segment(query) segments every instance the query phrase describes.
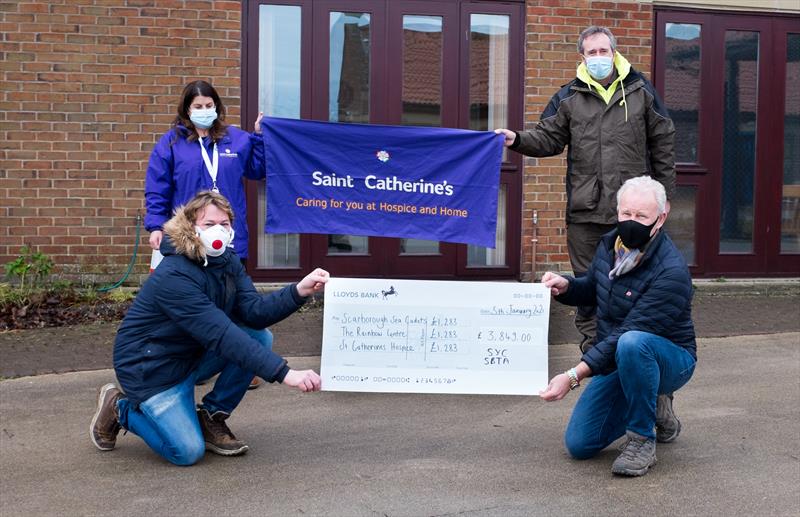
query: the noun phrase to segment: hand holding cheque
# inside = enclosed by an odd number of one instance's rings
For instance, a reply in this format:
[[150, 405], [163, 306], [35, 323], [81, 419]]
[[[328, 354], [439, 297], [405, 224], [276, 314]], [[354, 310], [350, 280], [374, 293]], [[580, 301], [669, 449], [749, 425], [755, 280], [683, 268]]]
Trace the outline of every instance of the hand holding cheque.
[[[283, 381], [285, 385], [298, 388], [301, 392], [318, 391], [321, 389], [321, 377], [313, 370], [289, 370]], [[325, 285], [330, 278], [330, 274], [325, 270], [317, 268], [299, 282], [296, 286], [298, 294], [302, 297], [305, 298], [323, 290]]]
[[[569, 391], [578, 385], [580, 380], [588, 376], [591, 372], [586, 363], [581, 361], [574, 369], [574, 373], [575, 381], [570, 377], [574, 374], [570, 371], [559, 374], [552, 378], [546, 389], [539, 392], [539, 396], [546, 401], [555, 401], [563, 399]], [[551, 291], [552, 296], [558, 296], [563, 294], [569, 289], [569, 282], [567, 278], [552, 272], [546, 272], [542, 278], [542, 284]]]

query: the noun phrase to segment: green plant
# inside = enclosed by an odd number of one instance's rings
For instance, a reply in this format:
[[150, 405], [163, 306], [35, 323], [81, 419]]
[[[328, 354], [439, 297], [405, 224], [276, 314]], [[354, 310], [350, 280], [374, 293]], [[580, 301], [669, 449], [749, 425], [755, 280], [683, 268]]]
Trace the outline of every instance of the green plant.
[[126, 302], [135, 299], [135, 292], [131, 290], [125, 289], [116, 289], [111, 291], [106, 294], [107, 298], [116, 303]]
[[86, 289], [80, 289], [78, 292], [79, 298], [82, 303], [94, 303], [98, 301], [101, 297], [100, 293], [96, 289], [92, 288], [88, 288]]
[[0, 283], [0, 309], [5, 309], [9, 307], [20, 307], [28, 304], [30, 296], [28, 291], [24, 291], [20, 289], [16, 289], [8, 283]]
[[23, 246], [20, 250], [20, 256], [5, 265], [6, 274], [8, 278], [13, 279], [18, 278], [20, 283], [20, 289], [24, 290], [26, 286], [26, 279], [30, 279], [29, 286], [34, 287], [41, 285], [44, 280], [48, 278], [54, 267], [54, 262], [50, 257], [40, 252], [34, 252], [29, 246]]
[[20, 256], [5, 265], [6, 274], [10, 282], [0, 282], [0, 330], [67, 325], [86, 322], [113, 321], [121, 319], [135, 296], [135, 289], [121, 289], [113, 291], [93, 285], [76, 284], [53, 276], [54, 262], [46, 254], [34, 252], [27, 245], [20, 249]]
[[62, 279], [55, 279], [48, 285], [48, 289], [52, 291], [59, 292], [67, 291], [75, 288], [71, 281]]
[[[25, 280], [32, 266], [32, 265], [25, 260], [25, 256], [20, 256], [5, 265], [6, 275], [8, 279], [19, 278], [20, 280], [20, 285], [23, 289], [25, 285]], [[23, 251], [27, 249], [24, 246]]]

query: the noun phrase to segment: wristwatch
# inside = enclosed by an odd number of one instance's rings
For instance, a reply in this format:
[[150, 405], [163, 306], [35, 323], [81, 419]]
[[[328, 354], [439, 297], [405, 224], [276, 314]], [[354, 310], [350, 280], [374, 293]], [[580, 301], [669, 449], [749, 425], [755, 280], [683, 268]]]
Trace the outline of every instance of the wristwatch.
[[576, 368], [572, 368], [564, 372], [568, 375], [570, 383], [570, 390], [573, 390], [580, 386], [580, 383], [578, 379]]

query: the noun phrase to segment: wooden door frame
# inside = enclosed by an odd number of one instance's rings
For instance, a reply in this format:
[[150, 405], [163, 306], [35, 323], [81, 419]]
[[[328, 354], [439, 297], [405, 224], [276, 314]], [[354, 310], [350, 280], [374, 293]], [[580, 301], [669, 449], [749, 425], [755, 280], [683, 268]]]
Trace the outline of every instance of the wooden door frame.
[[[500, 184], [507, 186], [507, 223], [506, 234], [509, 241], [506, 248], [506, 265], [501, 267], [491, 266], [471, 267], [467, 265], [468, 248], [465, 244], [458, 247], [457, 274], [459, 278], [484, 279], [507, 278], [519, 279], [522, 259], [521, 253], [522, 179], [524, 172], [522, 155], [514, 152], [506, 152], [507, 161], [501, 163]], [[525, 5], [520, 3], [499, 3], [483, 1], [469, 1], [460, 3], [461, 20], [460, 33], [468, 34], [471, 14], [504, 14], [509, 16], [509, 82], [507, 123], [509, 128], [523, 128], [524, 71], [525, 25]], [[460, 71], [460, 88], [459, 127], [465, 128], [469, 127], [469, 56], [469, 44], [461, 46], [459, 55]]]
[[[368, 0], [317, 0], [314, 4], [313, 24], [314, 30], [313, 56], [317, 57], [315, 62], [312, 56], [313, 80], [311, 99], [312, 109], [311, 120], [329, 121], [329, 83], [330, 33], [329, 12], [340, 11], [370, 13], [370, 94], [369, 123], [379, 123], [386, 118], [386, 81], [385, 66], [375, 66], [383, 60], [386, 52], [387, 9], [385, 3]], [[309, 258], [313, 265], [325, 268], [339, 276], [377, 276], [386, 268], [388, 238], [380, 237], [368, 237], [368, 253], [363, 255], [328, 255], [328, 234], [312, 234], [310, 238]]]
[[[241, 88], [241, 128], [252, 128], [258, 115], [258, 56], [259, 34], [259, 6], [264, 5], [278, 5], [299, 6], [301, 10], [301, 40], [303, 44], [301, 51], [301, 63], [311, 63], [312, 45], [305, 42], [312, 42], [312, 18], [309, 14], [312, 7], [312, 0], [250, 0], [243, 3], [242, 29]], [[310, 258], [311, 240], [309, 234], [299, 234], [299, 262], [296, 267], [280, 268], [257, 268], [258, 242], [257, 235], [263, 231], [265, 221], [258, 221], [258, 186], [255, 181], [243, 180], [245, 184], [247, 211], [247, 223], [250, 230], [247, 270], [251, 277], [258, 281], [269, 281], [281, 279], [296, 279], [313, 268]], [[303, 101], [311, 98], [311, 67], [301, 66], [300, 116], [304, 119], [311, 118], [311, 103]]]
[[[380, 12], [379, 30], [370, 33], [382, 36], [371, 41], [370, 62], [370, 123], [383, 123], [390, 118], [389, 91], [393, 86], [389, 80], [388, 64], [378, 71], [372, 66], [385, 56], [402, 51], [402, 42], [392, 42], [389, 17], [394, 2], [365, 0], [244, 0], [242, 10], [242, 127], [251, 127], [257, 115], [258, 91], [257, 85], [259, 5], [292, 5], [302, 7], [301, 92], [301, 119], [328, 120], [328, 60], [313, 58], [328, 55], [328, 17], [318, 13], [333, 10], [342, 10], [374, 13], [369, 22], [375, 23], [374, 14]], [[522, 158], [515, 153], [508, 153], [510, 159], [501, 166], [501, 183], [507, 184], [507, 265], [502, 267], [467, 267], [467, 245], [441, 243], [448, 251], [449, 270], [419, 273], [433, 257], [392, 257], [391, 253], [399, 252], [399, 239], [370, 237], [371, 256], [327, 256], [327, 235], [300, 234], [299, 266], [292, 268], [257, 268], [257, 238], [251, 239], [249, 244], [250, 262], [247, 268], [255, 280], [274, 281], [294, 278], [318, 265], [329, 268], [339, 276], [382, 275], [401, 262], [409, 262], [389, 274], [419, 278], [518, 278], [521, 267], [521, 192]], [[460, 0], [434, 0], [423, 2], [411, 0], [408, 4], [432, 9], [455, 10], [458, 29], [453, 37], [460, 38], [465, 18], [469, 29], [469, 13], [506, 14], [510, 15], [508, 127], [521, 127], [523, 93], [525, 5], [522, 0], [501, 1], [493, 0], [464, 1]], [[468, 121], [468, 69], [462, 69], [457, 79], [458, 87], [455, 99], [446, 99], [443, 91], [443, 101], [458, 104], [454, 127], [463, 127]], [[246, 181], [249, 228], [263, 228], [263, 221], [257, 221], [257, 184]], [[468, 52], [458, 45], [455, 56], [444, 55], [444, 62], [451, 58], [462, 67], [468, 63]], [[452, 124], [443, 118], [443, 128]], [[362, 266], [355, 260], [364, 257]]]
[[[653, 55], [654, 82], [663, 92], [665, 31], [665, 23], [701, 23], [701, 95], [698, 134], [698, 164], [676, 164], [679, 185], [697, 185], [698, 191], [696, 210], [696, 264], [690, 268], [694, 276], [749, 276], [779, 276], [800, 272], [800, 261], [797, 254], [779, 254], [780, 193], [782, 181], [783, 133], [781, 122], [783, 103], [779, 112], [773, 99], [785, 99], [785, 30], [782, 48], [776, 25], [800, 23], [800, 17], [769, 13], [749, 13], [668, 8], [655, 8], [654, 32], [656, 44]], [[724, 119], [724, 79], [715, 79], [724, 67], [724, 37], [727, 30], [759, 31], [759, 50], [758, 85], [753, 206], [753, 250], [749, 253], [719, 253], [720, 238], [723, 154], [723, 136], [720, 130]]]
[[775, 162], [772, 166], [781, 171], [781, 181], [770, 184], [771, 190], [769, 197], [773, 201], [768, 207], [772, 210], [768, 215], [770, 228], [776, 229], [768, 233], [767, 238], [768, 251], [766, 258], [768, 270], [782, 271], [796, 273], [800, 273], [800, 253], [781, 253], [780, 249], [781, 241], [781, 234], [783, 187], [783, 178], [785, 127], [783, 120], [786, 110], [785, 102], [787, 95], [786, 87], [787, 81], [787, 46], [789, 34], [797, 34], [800, 38], [800, 16], [792, 18], [777, 18], [773, 20], [773, 32], [774, 43], [772, 49], [774, 53], [773, 61], [776, 65], [773, 69], [771, 79], [775, 82], [776, 92], [775, 98], [781, 109], [776, 109], [774, 124], [781, 137], [772, 139], [774, 147], [772, 157]]
[[[698, 113], [698, 136], [696, 161], [692, 163], [675, 163], [676, 175], [676, 186], [696, 187], [695, 222], [694, 230], [695, 240], [695, 250], [694, 263], [688, 266], [693, 276], [702, 276], [707, 263], [708, 246], [702, 246], [700, 237], [713, 211], [711, 203], [696, 203], [708, 196], [714, 154], [709, 148], [708, 141], [702, 137], [711, 126], [711, 114], [702, 101], [710, 97], [712, 81], [708, 80], [708, 56], [705, 49], [711, 47], [711, 31], [708, 17], [695, 11], [677, 11], [664, 9], [654, 12], [654, 37], [655, 45], [653, 50], [652, 67], [653, 83], [665, 101], [665, 59], [660, 55], [666, 51], [666, 23], [694, 24], [701, 26], [700, 85]], [[660, 19], [666, 16], [669, 20], [662, 23]]]
[[[459, 5], [454, 2], [440, 2], [420, 0], [408, 0], [401, 2], [389, 2], [387, 32], [387, 62], [396, 64], [386, 67], [387, 81], [387, 118], [385, 123], [393, 125], [401, 125], [402, 121], [403, 52], [405, 47], [402, 35], [403, 19], [405, 15], [438, 16], [442, 17], [442, 44], [441, 127], [458, 128], [458, 101], [459, 95], [457, 75], [459, 61], [447, 58], [459, 54]], [[439, 253], [423, 255], [400, 255], [400, 238], [386, 240], [387, 270], [395, 277], [417, 277], [419, 271], [426, 271], [425, 278], [453, 278], [456, 267], [458, 244], [439, 241]], [[455, 24], [454, 30], [451, 24]]]

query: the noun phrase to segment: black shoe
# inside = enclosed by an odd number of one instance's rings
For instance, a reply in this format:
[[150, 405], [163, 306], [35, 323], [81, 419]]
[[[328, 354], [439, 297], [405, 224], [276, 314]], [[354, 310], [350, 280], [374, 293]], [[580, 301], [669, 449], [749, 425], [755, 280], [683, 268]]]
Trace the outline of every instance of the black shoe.
[[656, 438], [659, 443], [671, 443], [677, 438], [681, 430], [681, 424], [673, 410], [673, 393], [658, 395], [657, 399], [656, 420]]
[[117, 436], [121, 428], [117, 412], [117, 402], [122, 396], [121, 392], [114, 383], [108, 383], [99, 389], [97, 404], [97, 408], [90, 425], [90, 436], [95, 446], [102, 451], [114, 450]]
[[218, 411], [212, 415], [205, 409], [198, 409], [197, 414], [207, 450], [223, 456], [235, 456], [245, 454], [249, 448], [245, 443], [236, 438], [225, 422], [229, 415]]

